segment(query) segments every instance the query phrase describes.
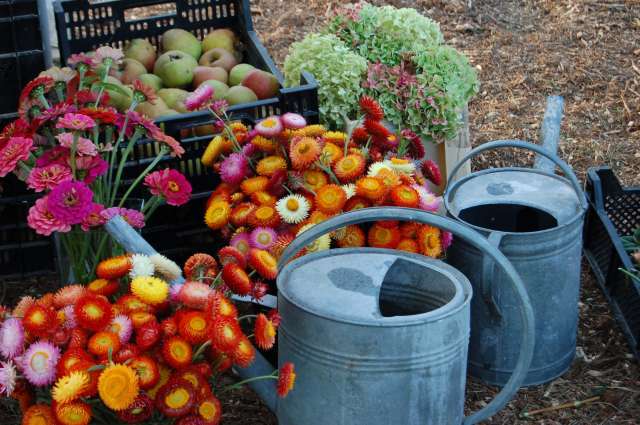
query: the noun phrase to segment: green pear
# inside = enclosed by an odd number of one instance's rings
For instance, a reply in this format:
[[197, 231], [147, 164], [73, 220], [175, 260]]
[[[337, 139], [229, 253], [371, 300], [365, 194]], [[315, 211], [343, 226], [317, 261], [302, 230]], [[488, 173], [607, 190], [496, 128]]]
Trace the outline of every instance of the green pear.
[[156, 93], [163, 88], [162, 79], [154, 74], [145, 73], [145, 74], [140, 75], [137, 79], [144, 84], [152, 88]]
[[185, 99], [189, 96], [189, 92], [180, 89], [172, 88], [166, 88], [158, 91], [157, 93], [159, 97], [163, 100], [168, 107], [182, 113], [188, 112], [184, 104]]
[[143, 64], [149, 73], [153, 68], [156, 57], [156, 48], [148, 41], [144, 39], [138, 38], [130, 41], [126, 46], [124, 50], [124, 57], [134, 59]]
[[238, 64], [231, 69], [229, 73], [228, 84], [232, 86], [240, 85], [243, 80], [251, 71], [255, 69], [254, 65], [246, 64]]
[[234, 105], [252, 102], [258, 101], [258, 98], [254, 92], [250, 89], [246, 87], [242, 86], [234, 86], [229, 89], [225, 97], [230, 106]]
[[162, 43], [163, 51], [167, 52], [174, 50], [178, 50], [186, 53], [193, 57], [196, 61], [199, 59], [202, 53], [202, 48], [201, 44], [195, 36], [186, 30], [175, 28], [177, 29], [172, 29], [165, 32], [162, 37]]
[[234, 32], [229, 29], [216, 29], [207, 34], [203, 39], [202, 44], [202, 51], [206, 52], [214, 48], [222, 48], [232, 53], [234, 52], [234, 48], [237, 38]]
[[[133, 90], [129, 87], [124, 85], [115, 77], [111, 76], [107, 76], [106, 83], [119, 87], [118, 90], [111, 88], [105, 89], [109, 96], [108, 104], [121, 112], [125, 111], [130, 107], [133, 97]], [[99, 83], [97, 82], [92, 85], [92, 91], [99, 91]]]
[[151, 119], [155, 119], [159, 117], [167, 114], [170, 109], [164, 101], [160, 98], [157, 98], [154, 103], [147, 102], [143, 102], [136, 106], [135, 110]]
[[194, 69], [198, 66], [198, 62], [191, 56], [184, 52], [176, 50], [172, 50], [161, 55], [156, 62], [154, 69], [154, 73], [161, 78], [164, 86], [170, 88], [188, 87], [192, 84], [194, 77]]
[[220, 100], [224, 99], [227, 94], [229, 90], [229, 86], [221, 81], [215, 80], [207, 80], [200, 85], [207, 85], [213, 88], [214, 91], [213, 96], [213, 100]]

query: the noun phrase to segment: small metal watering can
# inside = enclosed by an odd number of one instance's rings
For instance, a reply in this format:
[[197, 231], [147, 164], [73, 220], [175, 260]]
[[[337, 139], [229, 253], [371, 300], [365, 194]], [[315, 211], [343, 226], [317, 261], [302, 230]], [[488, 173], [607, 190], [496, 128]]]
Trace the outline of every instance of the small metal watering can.
[[[337, 216], [314, 226], [295, 239], [282, 255], [277, 283], [279, 292], [278, 307], [282, 317], [278, 340], [280, 363], [292, 360], [298, 372], [295, 389], [277, 404], [277, 415], [280, 425], [390, 425], [437, 425], [474, 424], [498, 412], [518, 390], [527, 372], [534, 344], [534, 317], [522, 281], [507, 259], [482, 236], [475, 231], [450, 219], [414, 209], [384, 207], [359, 210]], [[401, 251], [372, 248], [335, 249], [309, 254], [287, 263], [297, 252], [321, 235], [346, 226], [375, 220], [404, 220], [425, 223], [453, 233], [488, 256], [508, 278], [518, 300], [519, 319], [523, 325], [521, 334], [515, 337], [520, 347], [517, 363], [507, 384], [491, 403], [477, 413], [465, 418], [463, 413], [472, 290], [469, 281], [457, 270], [441, 261]]]
[[[448, 215], [486, 236], [491, 244], [502, 252], [514, 266], [523, 280], [532, 303], [536, 319], [536, 346], [530, 369], [524, 382], [524, 386], [544, 383], [556, 378], [568, 369], [575, 355], [578, 313], [583, 222], [587, 204], [579, 182], [569, 166], [548, 149], [522, 141], [506, 140], [483, 144], [466, 155], [451, 173], [450, 180], [464, 163], [480, 153], [498, 148], [515, 147], [530, 150], [551, 161], [553, 165], [545, 170], [537, 164], [536, 168], [509, 168], [489, 169], [473, 173], [453, 183], [442, 195]], [[519, 339], [525, 327], [519, 313], [520, 294], [514, 290], [511, 277], [496, 269], [494, 261], [467, 242], [457, 240], [447, 252], [447, 262], [465, 274], [473, 284], [475, 294], [471, 306], [471, 340], [469, 350], [469, 374], [491, 384], [505, 385], [518, 363]], [[555, 165], [561, 169], [565, 177], [554, 174]]]

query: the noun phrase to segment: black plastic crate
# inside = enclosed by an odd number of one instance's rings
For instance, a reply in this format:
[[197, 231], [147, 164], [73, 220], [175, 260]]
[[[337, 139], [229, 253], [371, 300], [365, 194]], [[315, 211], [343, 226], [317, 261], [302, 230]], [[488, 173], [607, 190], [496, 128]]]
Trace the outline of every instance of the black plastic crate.
[[34, 50], [32, 51], [0, 54], [0, 94], [0, 114], [14, 113], [17, 109], [17, 105], [20, 92], [25, 85], [39, 74], [45, 67], [44, 56], [42, 50]]
[[52, 238], [38, 235], [27, 224], [26, 220], [29, 209], [38, 197], [31, 195], [22, 197], [0, 198], [0, 278], [19, 277], [48, 273], [55, 271], [55, 252]]
[[43, 49], [41, 32], [40, 31], [40, 19], [37, 14], [30, 14], [21, 16], [6, 18], [0, 18], [0, 33], [2, 36], [0, 39], [0, 54]]
[[640, 283], [620, 270], [634, 270], [634, 265], [630, 257], [623, 247], [621, 237], [632, 234], [640, 225], [640, 188], [623, 188], [612, 170], [608, 166], [589, 169], [586, 190], [590, 205], [585, 224], [584, 251], [598, 283], [608, 300], [616, 317], [626, 336], [634, 354], [640, 361]]
[[4, 1], [0, 1], [0, 18], [9, 18], [24, 15], [38, 15], [38, 0], [6, 0]]

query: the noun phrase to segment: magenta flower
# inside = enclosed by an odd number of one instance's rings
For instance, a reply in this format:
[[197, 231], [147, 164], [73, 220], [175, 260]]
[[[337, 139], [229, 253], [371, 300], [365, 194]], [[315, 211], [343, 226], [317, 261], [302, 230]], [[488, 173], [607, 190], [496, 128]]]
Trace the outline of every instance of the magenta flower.
[[67, 60], [67, 64], [72, 67], [77, 67], [82, 64], [87, 67], [91, 67], [95, 65], [95, 59], [83, 53], [78, 54], [74, 54], [70, 56]]
[[167, 169], [151, 173], [145, 177], [144, 183], [153, 195], [163, 197], [169, 205], [178, 206], [185, 204], [189, 200], [192, 190], [191, 184], [188, 181], [180, 172], [172, 169]]
[[451, 246], [453, 240], [453, 236], [451, 232], [447, 231], [442, 231], [441, 234], [441, 245], [443, 250], [445, 250], [449, 247]]
[[[95, 145], [92, 141], [86, 138], [82, 137], [78, 137], [76, 144], [76, 152], [78, 155], [91, 156], [96, 156], [98, 153], [97, 147]], [[56, 136], [61, 146], [67, 148], [71, 150], [73, 145], [74, 139], [73, 133], [63, 133]]]
[[55, 105], [50, 108], [43, 111], [39, 118], [41, 122], [53, 121], [60, 117], [68, 113], [76, 112], [77, 110], [75, 105], [64, 102]]
[[115, 62], [117, 62], [124, 58], [124, 55], [121, 49], [117, 49], [109, 46], [103, 46], [96, 49], [95, 56], [94, 56], [96, 61], [103, 63], [108, 60]]
[[86, 184], [91, 184], [100, 176], [106, 172], [108, 168], [108, 164], [105, 160], [98, 156], [93, 157], [78, 157], [76, 160], [76, 166], [79, 173], [78, 178]]
[[249, 240], [251, 247], [263, 250], [268, 250], [275, 242], [278, 237], [276, 231], [269, 227], [257, 227], [249, 234]]
[[242, 153], [245, 157], [249, 158], [250, 157], [257, 152], [257, 146], [251, 143], [246, 143], [242, 148]]
[[171, 284], [169, 288], [169, 298], [170, 302], [175, 303], [179, 302], [179, 296], [182, 289], [184, 285], [182, 284]]
[[235, 248], [239, 251], [246, 257], [251, 247], [249, 234], [246, 232], [240, 232], [233, 236], [230, 241], [229, 245]]
[[69, 330], [74, 328], [77, 326], [77, 322], [75, 314], [75, 310], [74, 305], [66, 305], [62, 310], [64, 313], [64, 322], [61, 326], [65, 329], [69, 329]]
[[56, 128], [73, 130], [80, 131], [84, 131], [92, 128], [96, 126], [95, 122], [92, 118], [88, 116], [83, 114], [73, 113], [70, 112], [65, 114], [58, 122], [56, 125]]
[[187, 109], [191, 111], [202, 109], [211, 99], [214, 93], [213, 88], [207, 84], [202, 84], [193, 92], [186, 98], [184, 103]]
[[12, 359], [21, 354], [24, 349], [24, 329], [20, 319], [12, 317], [4, 321], [0, 327], [0, 353], [7, 359]]
[[220, 174], [222, 181], [234, 185], [238, 184], [248, 175], [249, 169], [248, 159], [241, 153], [232, 153], [221, 163]]
[[17, 379], [17, 372], [14, 363], [10, 361], [6, 362], [2, 361], [0, 364], [0, 395], [10, 396], [13, 392], [15, 388]]
[[144, 227], [144, 216], [141, 212], [136, 210], [116, 207], [111, 207], [104, 210], [100, 213], [105, 222], [116, 216], [120, 216], [130, 225], [135, 228], [140, 228]]
[[133, 325], [131, 319], [127, 316], [123, 314], [119, 314], [114, 316], [111, 323], [112, 329], [117, 330], [115, 333], [117, 334], [120, 340], [121, 344], [126, 344], [130, 339], [132, 335], [133, 331]]
[[279, 135], [283, 131], [284, 127], [281, 119], [277, 116], [272, 116], [267, 118], [266, 118], [256, 124], [255, 129], [259, 135], [270, 138]]
[[93, 193], [85, 183], [76, 181], [66, 181], [61, 183], [53, 189], [48, 196], [47, 206], [52, 215], [57, 219], [66, 224], [72, 225], [81, 223], [90, 212], [93, 204]]
[[60, 349], [47, 341], [40, 340], [32, 344], [29, 347], [21, 358], [20, 367], [27, 380], [36, 387], [43, 387], [52, 384], [55, 379], [56, 371], [56, 366], [60, 357]]
[[37, 158], [35, 163], [36, 167], [44, 167], [48, 165], [54, 164], [67, 165], [69, 157], [69, 150], [61, 146], [57, 146], [44, 152], [41, 156]]
[[228, 102], [224, 99], [214, 101], [211, 105], [210, 108], [217, 116], [222, 116], [225, 112], [226, 110], [229, 106]]
[[26, 181], [29, 188], [33, 189], [36, 192], [41, 192], [52, 189], [59, 184], [64, 181], [72, 180], [72, 174], [70, 169], [66, 166], [54, 163], [43, 167], [37, 167], [33, 168]]
[[80, 224], [83, 231], [87, 231], [91, 228], [102, 226], [106, 221], [101, 214], [104, 209], [104, 205], [97, 203], [93, 203], [90, 212]]
[[434, 212], [438, 212], [441, 202], [441, 197], [438, 197], [429, 191], [428, 189], [421, 185], [415, 184], [411, 185], [411, 187], [418, 192], [420, 201], [419, 202], [419, 208], [427, 211]]
[[19, 137], [11, 137], [5, 145], [0, 151], [0, 177], [4, 177], [15, 170], [19, 161], [24, 161], [28, 159], [30, 155], [30, 152], [33, 146], [33, 140], [29, 138]]
[[59, 220], [53, 216], [48, 207], [48, 197], [44, 197], [36, 200], [35, 205], [30, 208], [27, 218], [28, 225], [40, 235], [49, 236], [54, 232], [68, 232], [72, 229], [70, 225]]
[[290, 129], [301, 129], [307, 125], [306, 119], [301, 115], [295, 113], [287, 112], [281, 116], [281, 121], [285, 128]]

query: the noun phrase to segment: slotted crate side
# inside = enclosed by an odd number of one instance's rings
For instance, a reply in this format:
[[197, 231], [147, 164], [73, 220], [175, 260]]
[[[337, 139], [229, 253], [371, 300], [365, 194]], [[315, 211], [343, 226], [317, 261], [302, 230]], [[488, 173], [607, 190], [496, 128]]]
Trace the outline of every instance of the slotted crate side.
[[42, 51], [34, 51], [0, 54], [0, 88], [0, 114], [14, 113], [18, 108], [18, 98], [21, 90], [27, 83], [38, 75], [45, 67], [44, 56]]
[[7, 18], [25, 15], [38, 15], [38, 0], [5, 0], [0, 2], [0, 18]]
[[[55, 2], [54, 6], [61, 58], [63, 62], [72, 54], [89, 51], [103, 45], [110, 45], [114, 47], [123, 47], [125, 42], [134, 38], [144, 38], [159, 47], [160, 37], [165, 31], [172, 28], [181, 28], [192, 32], [200, 38], [214, 28], [231, 27], [241, 35], [253, 30], [248, 0], [193, 0], [170, 2], [159, 0], [114, 0], [91, 4], [77, 0], [63, 0]], [[158, 5], [174, 5], [175, 9], [160, 15], [137, 19], [127, 19], [126, 12], [135, 9]]]
[[619, 269], [633, 270], [634, 266], [630, 257], [623, 248], [621, 237], [631, 234], [640, 224], [640, 188], [623, 188], [613, 172], [608, 166], [589, 169], [586, 190], [590, 205], [585, 226], [584, 250], [598, 283], [608, 300], [616, 318], [627, 337], [630, 346], [636, 357], [640, 360], [640, 284]]

